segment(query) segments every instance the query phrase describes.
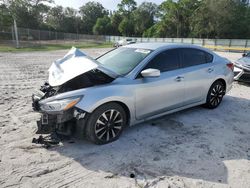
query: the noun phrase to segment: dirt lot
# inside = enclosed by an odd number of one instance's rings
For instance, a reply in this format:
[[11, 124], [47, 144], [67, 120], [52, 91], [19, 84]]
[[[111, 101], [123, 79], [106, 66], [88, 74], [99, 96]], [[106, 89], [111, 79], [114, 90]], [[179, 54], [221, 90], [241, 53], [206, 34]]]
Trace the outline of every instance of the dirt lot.
[[[97, 146], [85, 141], [76, 140], [75, 143], [64, 142], [58, 146], [47, 149], [31, 143], [32, 138], [35, 137], [36, 121], [39, 115], [33, 112], [31, 106], [31, 93], [36, 89], [47, 79], [47, 70], [52, 61], [62, 57], [67, 51], [54, 51], [52, 52], [15, 53], [0, 53], [0, 175], [0, 187], [109, 187], [161, 187], [165, 188], [170, 187], [188, 187], [195, 188], [225, 187], [246, 188], [250, 187], [250, 86], [235, 83], [232, 90], [224, 99], [220, 107], [214, 110], [208, 110], [201, 107], [197, 107], [170, 115], [162, 118], [126, 129], [119, 141], [103, 146]], [[108, 49], [90, 49], [84, 51], [95, 57]], [[238, 58], [241, 54], [225, 53], [219, 53], [233, 61]], [[130, 178], [131, 174], [135, 174], [135, 178]]]

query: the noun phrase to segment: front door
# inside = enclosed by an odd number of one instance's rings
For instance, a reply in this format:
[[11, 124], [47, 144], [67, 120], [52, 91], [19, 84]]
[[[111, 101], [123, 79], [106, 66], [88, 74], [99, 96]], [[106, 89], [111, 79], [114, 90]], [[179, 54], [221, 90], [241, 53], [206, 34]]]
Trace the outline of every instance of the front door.
[[136, 96], [136, 119], [143, 119], [155, 115], [159, 114], [165, 111], [171, 110], [182, 106], [183, 101], [184, 97], [184, 84], [183, 79], [180, 68], [180, 59], [179, 52], [176, 48], [172, 50], [167, 50], [157, 55], [147, 65], [143, 70], [150, 68], [157, 69], [161, 71], [161, 75], [159, 77], [151, 78], [146, 78], [140, 77], [135, 80], [137, 86], [135, 90]]

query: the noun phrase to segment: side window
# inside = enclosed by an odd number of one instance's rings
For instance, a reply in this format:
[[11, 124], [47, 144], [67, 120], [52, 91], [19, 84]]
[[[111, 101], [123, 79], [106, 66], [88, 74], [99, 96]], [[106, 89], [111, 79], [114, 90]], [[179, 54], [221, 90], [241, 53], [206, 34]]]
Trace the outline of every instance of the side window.
[[[207, 52], [205, 52], [201, 50], [196, 49], [186, 48], [181, 50], [182, 51], [182, 55], [183, 59], [182, 62], [182, 67], [188, 67], [197, 65], [204, 64], [210, 61], [211, 61], [212, 55], [205, 53]], [[208, 56], [210, 55], [210, 57]]]
[[179, 68], [179, 53], [177, 49], [172, 49], [174, 50], [167, 50], [157, 55], [152, 59], [144, 69], [144, 70], [148, 68], [152, 68], [160, 70], [162, 72], [174, 70]]

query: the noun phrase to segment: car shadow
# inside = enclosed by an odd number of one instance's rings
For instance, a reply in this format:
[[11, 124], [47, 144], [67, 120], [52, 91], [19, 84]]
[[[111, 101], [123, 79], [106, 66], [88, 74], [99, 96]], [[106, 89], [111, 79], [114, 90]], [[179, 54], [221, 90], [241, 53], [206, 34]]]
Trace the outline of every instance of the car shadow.
[[50, 150], [56, 151], [62, 155], [72, 159], [81, 164], [83, 168], [97, 172], [102, 171], [110, 173], [116, 176], [135, 177], [139, 179], [152, 179], [163, 176], [178, 176], [196, 179], [200, 179], [213, 182], [227, 183], [228, 179], [228, 168], [225, 161], [231, 160], [250, 159], [249, 136], [250, 132], [247, 120], [241, 117], [247, 117], [250, 111], [250, 101], [246, 99], [228, 96], [226, 96], [223, 102], [217, 109], [211, 110], [200, 107], [196, 107], [169, 115], [147, 122], [126, 129], [120, 139], [110, 144], [98, 146], [83, 140], [77, 140], [73, 145], [66, 141], [63, 142], [63, 146], [51, 148]]
[[236, 82], [240, 85], [248, 86], [249, 88], [250, 84], [250, 79], [248, 82], [238, 81]]

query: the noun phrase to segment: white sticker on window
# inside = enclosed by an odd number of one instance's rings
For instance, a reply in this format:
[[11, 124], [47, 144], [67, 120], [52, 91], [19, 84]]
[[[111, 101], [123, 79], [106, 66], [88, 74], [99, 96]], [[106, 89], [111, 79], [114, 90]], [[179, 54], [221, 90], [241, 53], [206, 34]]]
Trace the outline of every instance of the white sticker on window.
[[142, 49], [136, 49], [135, 52], [147, 54], [150, 53], [150, 50]]

